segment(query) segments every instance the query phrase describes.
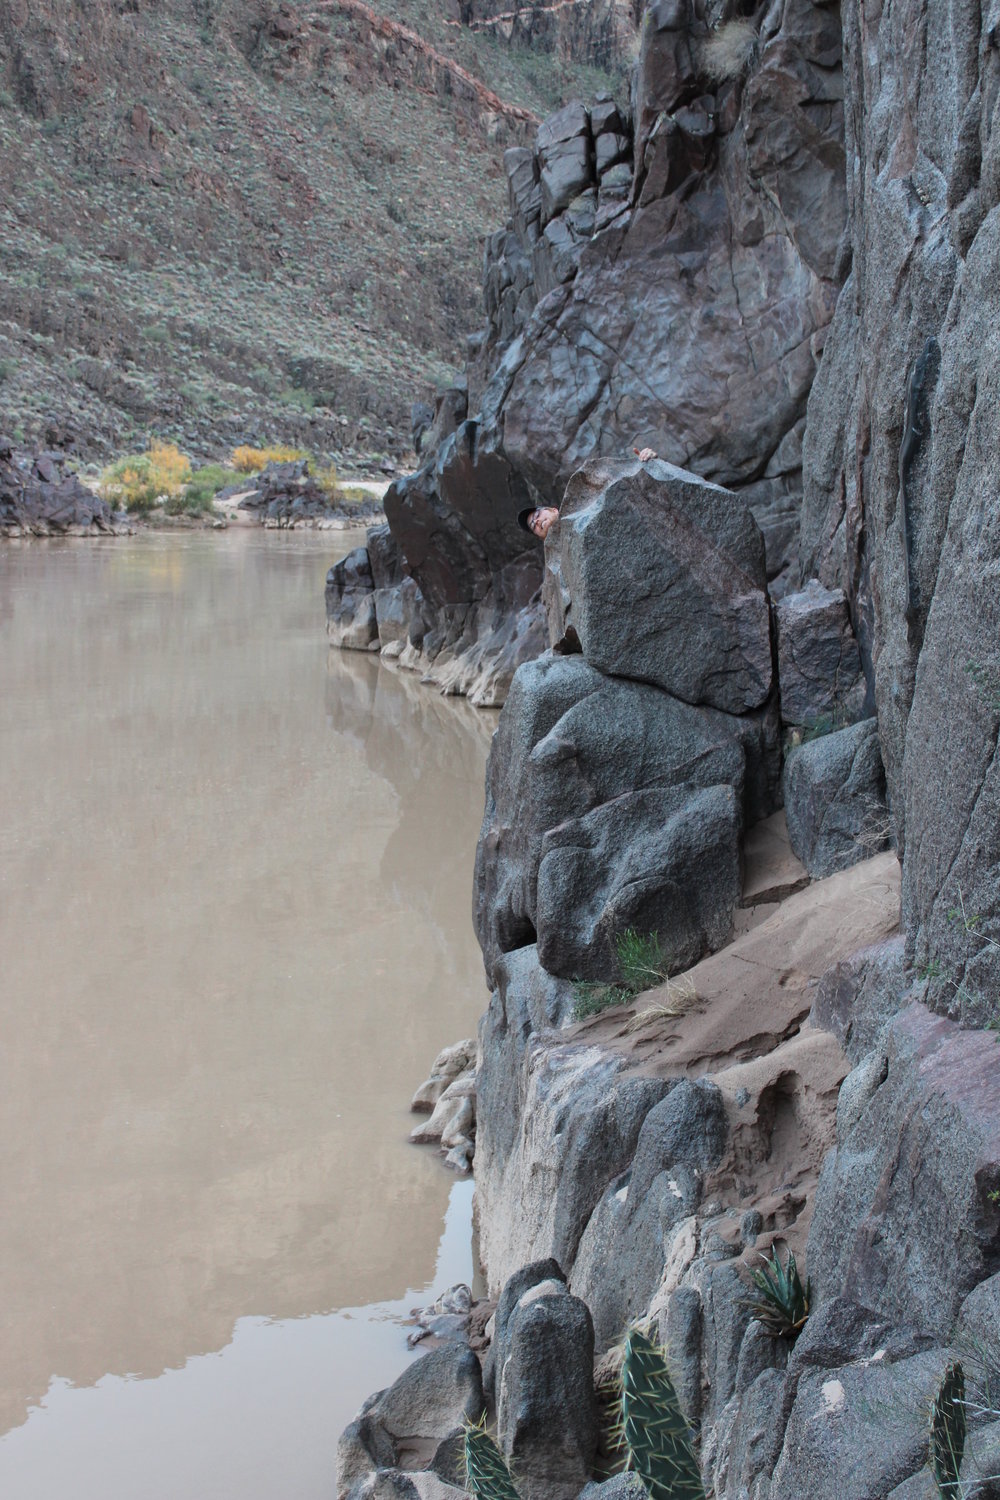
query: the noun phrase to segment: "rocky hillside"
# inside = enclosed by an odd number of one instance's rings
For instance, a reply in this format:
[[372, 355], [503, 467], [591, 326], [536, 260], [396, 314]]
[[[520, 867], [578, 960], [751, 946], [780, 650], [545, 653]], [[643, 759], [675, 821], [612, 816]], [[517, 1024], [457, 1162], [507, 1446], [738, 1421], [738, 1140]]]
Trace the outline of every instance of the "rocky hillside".
[[155, 430], [200, 455], [246, 439], [292, 440], [320, 450], [401, 451], [409, 447], [409, 406], [415, 395], [441, 385], [463, 360], [465, 335], [479, 323], [482, 238], [499, 213], [503, 192], [502, 149], [525, 138], [535, 118], [581, 87], [590, 92], [618, 78], [631, 26], [608, 29], [603, 11], [544, 48], [413, 0], [370, 6], [355, 0], [284, 5], [273, 0], [69, 0], [69, 4], [0, 0], [0, 431], [12, 442], [108, 454]]
[[[452, 1456], [461, 1419], [487, 1412], [525, 1500], [643, 1500], [633, 1476], [603, 1477], [617, 1456], [609, 1427], [624, 1329], [639, 1318], [663, 1343], [680, 1412], [664, 1416], [683, 1458], [683, 1494], [727, 1500], [995, 1500], [1000, 1482], [1000, 783], [1000, 504], [997, 493], [1000, 12], [985, 0], [917, 0], [907, 7], [815, 0], [656, 0], [645, 8], [631, 114], [607, 99], [564, 107], [506, 156], [510, 217], [486, 250], [487, 337], [472, 349], [470, 396], [439, 402], [432, 462], [388, 491], [385, 527], [328, 577], [330, 639], [392, 657], [445, 689], [503, 706], [490, 754], [473, 908], [492, 996], [472, 1069], [443, 1090], [433, 1118], [443, 1146], [473, 1137], [481, 1250], [494, 1304], [366, 1409], [341, 1439], [340, 1499], [463, 1486]], [[516, 525], [520, 507], [559, 506], [544, 547]]]

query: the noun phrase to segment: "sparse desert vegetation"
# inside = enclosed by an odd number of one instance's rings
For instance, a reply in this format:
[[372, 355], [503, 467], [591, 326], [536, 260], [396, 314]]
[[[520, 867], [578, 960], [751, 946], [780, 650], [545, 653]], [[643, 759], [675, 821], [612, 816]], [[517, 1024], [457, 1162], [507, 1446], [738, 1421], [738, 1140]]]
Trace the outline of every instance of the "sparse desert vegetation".
[[[3, 435], [27, 446], [72, 446], [95, 459], [144, 448], [152, 430], [206, 461], [227, 444], [286, 445], [342, 455], [401, 453], [409, 447], [409, 406], [415, 396], [448, 382], [464, 356], [464, 338], [481, 319], [480, 242], [505, 212], [502, 152], [525, 127], [489, 114], [435, 75], [419, 52], [376, 32], [359, 11], [323, 7], [288, 26], [273, 21], [278, 7], [225, 0], [195, 8], [176, 0], [147, 7], [58, 5], [42, 0], [20, 20], [0, 12], [0, 358]], [[510, 103], [540, 115], [575, 91], [587, 95], [619, 81], [599, 70], [453, 25], [415, 0], [403, 0], [390, 13]]]

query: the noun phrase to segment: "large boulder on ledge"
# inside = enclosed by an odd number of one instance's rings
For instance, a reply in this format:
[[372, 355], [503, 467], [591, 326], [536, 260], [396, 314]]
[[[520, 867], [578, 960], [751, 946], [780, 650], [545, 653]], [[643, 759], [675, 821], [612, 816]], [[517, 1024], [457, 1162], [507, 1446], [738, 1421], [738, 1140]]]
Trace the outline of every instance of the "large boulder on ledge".
[[761, 707], [772, 690], [772, 658], [764, 540], [748, 506], [738, 496], [658, 459], [647, 463], [592, 460], [572, 476], [546, 550], [545, 596], [552, 646], [578, 651], [601, 672], [651, 683], [689, 704], [706, 704], [736, 715]]

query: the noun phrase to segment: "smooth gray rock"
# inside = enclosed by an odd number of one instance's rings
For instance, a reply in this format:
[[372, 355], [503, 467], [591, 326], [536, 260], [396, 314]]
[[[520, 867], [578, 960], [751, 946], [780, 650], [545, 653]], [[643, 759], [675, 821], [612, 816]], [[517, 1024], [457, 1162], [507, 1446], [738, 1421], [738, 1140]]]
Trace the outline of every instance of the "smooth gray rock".
[[497, 1363], [497, 1434], [500, 1447], [517, 1478], [519, 1492], [528, 1500], [572, 1500], [590, 1476], [598, 1435], [593, 1379], [594, 1330], [587, 1304], [570, 1294], [562, 1282], [550, 1279], [524, 1291], [512, 1311], [506, 1327], [504, 1356]]
[[[373, 599], [379, 648], [385, 653], [389, 647], [389, 654], [398, 654], [413, 637], [415, 623], [421, 620], [421, 595], [413, 578], [404, 578], [402, 582], [392, 587], [376, 588], [373, 594]], [[395, 653], [390, 652], [394, 645], [397, 649]]]
[[905, 953], [904, 939], [900, 936], [859, 952], [825, 973], [818, 983], [810, 1017], [811, 1023], [831, 1031], [836, 1035], [852, 1064], [856, 1065], [875, 1047], [886, 1024], [906, 1002]]
[[578, 100], [573, 100], [545, 118], [538, 128], [536, 136], [536, 150], [542, 155], [557, 145], [578, 137], [589, 136], [590, 126], [589, 114], [585, 105]]
[[891, 829], [885, 798], [885, 782], [876, 720], [868, 719], [853, 726], [813, 739], [792, 750], [786, 761], [783, 776], [783, 791], [790, 846], [813, 878], [822, 878], [876, 854], [891, 845]]
[[647, 1307], [662, 1277], [667, 1246], [676, 1225], [696, 1211], [700, 1200], [702, 1175], [719, 1161], [728, 1136], [722, 1095], [712, 1083], [676, 1079], [669, 1093], [647, 1113], [640, 1130], [631, 1167], [609, 1185], [584, 1231], [570, 1285], [593, 1308], [598, 1346], [602, 1349], [617, 1341], [629, 1321]]
[[573, 476], [567, 487], [558, 522], [547, 543], [544, 591], [552, 645], [562, 649], [579, 649], [589, 663], [605, 673], [648, 682], [691, 704], [705, 704], [736, 714], [762, 706], [772, 690], [772, 656], [763, 537], [741, 498], [661, 461], [618, 463], [594, 460]]
[[387, 524], [368, 528], [366, 532], [366, 546], [373, 587], [377, 589], [390, 589], [400, 584], [406, 575], [404, 561], [399, 546]]
[[[603, 810], [589, 826], [595, 838], [612, 829], [626, 798], [649, 793], [633, 804], [636, 858], [641, 861], [641, 842], [649, 835], [655, 797], [683, 790], [691, 800], [709, 788], [733, 788], [738, 817], [759, 815], [769, 806], [776, 753], [776, 721], [768, 714], [738, 718], [684, 704], [649, 686], [604, 677], [578, 656], [545, 658], [522, 667], [515, 676], [492, 746], [487, 774], [487, 800], [476, 860], [475, 920], [489, 978], [494, 978], [500, 954], [537, 943], [541, 955], [552, 945], [571, 944], [581, 955], [597, 919], [586, 908], [551, 910], [539, 901], [540, 865], [562, 835], [555, 830]], [[604, 866], [592, 865], [594, 912], [602, 908], [634, 846], [610, 841]], [[709, 847], [717, 848], [728, 819], [723, 792], [704, 804]], [[682, 816], [673, 850], [689, 849], [691, 900], [700, 886], [697, 838], [685, 838]], [[718, 858], [715, 901], [731, 888], [732, 856]], [[677, 962], [690, 962], [695, 920], [681, 931]], [[684, 874], [679, 857], [663, 874], [664, 901]], [[700, 928], [707, 942], [728, 929], [721, 915]], [[613, 981], [618, 974], [605, 957], [600, 975], [595, 961], [584, 971]], [[642, 887], [642, 902], [652, 902], [655, 879]], [[670, 951], [671, 933], [664, 929], [659, 935]]]
[[631, 153], [631, 140], [626, 134], [604, 132], [596, 136], [594, 144], [596, 172], [602, 176], [609, 168], [627, 159]]
[[[530, 999], [532, 987], [539, 999], [544, 986], [530, 976], [538, 969], [531, 950], [523, 950], [500, 961], [498, 987], [480, 1027], [480, 1049], [489, 1064], [482, 1072], [477, 1100], [476, 1176], [481, 1228], [481, 1255], [491, 1289], [498, 1290], [516, 1269], [540, 1257], [553, 1256], [567, 1272], [573, 1267], [583, 1231], [605, 1189], [631, 1162], [645, 1117], [671, 1087], [671, 1081], [622, 1074], [626, 1059], [577, 1042], [552, 1046], [553, 1037], [537, 1038], [538, 1023], [544, 1020]], [[538, 1067], [539, 1047], [544, 1047], [544, 1067]], [[563, 1000], [554, 995], [559, 1012]]]
[[574, 138], [556, 143], [540, 151], [541, 223], [547, 224], [589, 186], [592, 180], [591, 144], [587, 135]]
[[860, 656], [849, 618], [846, 597], [841, 589], [826, 589], [816, 580], [810, 580], [805, 589], [780, 599], [775, 610], [782, 723], [810, 727], [825, 718], [842, 725], [858, 715], [855, 711], [863, 705], [865, 685], [862, 679]]
[[857, 1364], [835, 1370], [807, 1371], [800, 1380], [771, 1482], [772, 1495], [836, 1495], [843, 1500], [883, 1500], [893, 1488], [921, 1468], [926, 1458], [927, 1414], [946, 1364], [941, 1351], [932, 1350], [896, 1363]]
[[368, 1399], [358, 1417], [345, 1430], [338, 1443], [338, 1500], [374, 1493], [365, 1487], [380, 1470], [419, 1470], [429, 1468], [442, 1443], [459, 1432], [467, 1421], [478, 1421], [483, 1411], [484, 1399], [479, 1361], [467, 1346], [453, 1344], [434, 1350], [413, 1362], [389, 1388]]
[[706, 953], [722, 947], [730, 939], [741, 890], [739, 846], [741, 818], [733, 787], [725, 785], [700, 790], [647, 788], [594, 810], [582, 818], [565, 822], [543, 835], [537, 882], [536, 916], [539, 960], [550, 973], [572, 979], [605, 979], [619, 977], [615, 940], [628, 929], [657, 935], [670, 972], [688, 968]]
[[507, 178], [511, 219], [515, 232], [522, 242], [526, 237], [528, 224], [537, 224], [541, 210], [541, 193], [537, 157], [530, 148], [509, 148], [504, 154], [504, 168]]
[[941, 1342], [949, 1337], [962, 1300], [994, 1269], [1000, 1256], [1000, 1209], [988, 1195], [1000, 1178], [1000, 1044], [993, 1035], [964, 1030], [914, 1003], [893, 1020], [872, 1068], [864, 1064], [845, 1082], [838, 1108], [837, 1148], [824, 1165], [817, 1191], [807, 1260], [818, 1304], [841, 1293], [896, 1325], [909, 1324]]

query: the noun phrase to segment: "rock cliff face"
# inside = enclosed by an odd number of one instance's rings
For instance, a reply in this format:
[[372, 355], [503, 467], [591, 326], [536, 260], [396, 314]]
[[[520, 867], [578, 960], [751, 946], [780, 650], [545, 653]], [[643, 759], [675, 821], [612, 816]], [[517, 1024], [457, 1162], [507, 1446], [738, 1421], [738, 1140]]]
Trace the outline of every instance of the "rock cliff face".
[[[445, 650], [447, 671], [436, 673], [426, 646], [411, 659], [449, 691], [470, 691], [479, 702], [501, 703], [514, 668], [539, 648], [539, 636], [530, 619], [508, 639], [498, 634], [498, 616], [509, 615], [514, 602], [490, 557], [455, 534], [454, 518], [486, 499], [499, 530], [527, 503], [559, 504], [569, 476], [588, 458], [653, 446], [663, 459], [742, 493], [765, 536], [768, 574], [780, 594], [794, 573], [802, 486], [802, 436], [807, 401], [842, 278], [841, 242], [845, 215], [840, 27], [838, 5], [789, 0], [725, 20], [719, 7], [681, 0], [644, 10], [633, 110], [604, 97], [589, 107], [570, 103], [540, 126], [534, 146], [505, 152], [511, 220], [487, 242], [483, 279], [488, 327], [469, 344], [468, 403], [479, 419], [458, 438], [447, 434], [422, 471], [390, 492], [386, 510], [409, 571], [419, 584], [434, 552], [453, 570], [457, 547], [480, 596], [476, 618], [451, 619], [431, 640], [431, 650]], [[541, 576], [540, 547], [521, 569], [525, 585]], [[424, 641], [427, 622], [418, 614], [417, 635]], [[422, 511], [418, 538], [409, 523]]]
[[1000, 934], [1000, 816], [996, 744], [1000, 704], [1000, 598], [995, 581], [1000, 534], [995, 455], [1000, 348], [996, 312], [1000, 292], [994, 272], [1000, 240], [1000, 11], [979, 0], [928, 0], [895, 11], [845, 4], [850, 277], [840, 300], [806, 425], [802, 571], [844, 588], [875, 685], [881, 742], [897, 839], [906, 852], [903, 894], [905, 925], [913, 962], [938, 968], [935, 1001], [957, 1014], [988, 1017], [993, 1001], [984, 994]]
[[[482, 1257], [499, 1312], [547, 1307], [539, 1340], [556, 1339], [561, 1282], [591, 1313], [574, 1346], [603, 1360], [631, 1318], [649, 1318], [665, 1344], [707, 1485], [718, 1500], [768, 1500], [836, 1494], [844, 1500], [931, 1500], [926, 1413], [950, 1361], [963, 1361], [970, 1391], [963, 1494], [995, 1497], [1000, 1459], [1000, 1101], [995, 998], [1000, 961], [1000, 815], [996, 757], [1000, 712], [1000, 514], [995, 485], [1000, 379], [994, 312], [1000, 217], [1000, 8], [967, 0], [893, 7], [848, 0], [838, 9], [804, 0], [724, 8], [660, 0], [645, 11], [632, 114], [605, 100], [546, 121], [534, 150], [508, 152], [512, 223], [486, 250], [488, 334], [474, 346], [469, 391], [481, 410], [471, 451], [511, 475], [507, 506], [547, 499], [562, 507], [545, 547], [541, 597], [550, 652], [514, 673], [491, 751], [474, 909], [493, 997], [480, 1029], [475, 1165]], [[749, 1272], [784, 1240], [812, 1278], [809, 1317], [778, 1338], [748, 1305]], [[587, 1017], [594, 986], [625, 981], [617, 939], [629, 927], [658, 935], [661, 984]], [[523, 1392], [521, 1422], [557, 1425], [556, 1398], [535, 1386]], [[503, 1339], [484, 1365], [484, 1398], [503, 1407]], [[443, 557], [455, 523], [439, 508], [420, 545]], [[441, 456], [409, 484], [442, 506]], [[670, 461], [628, 462], [623, 451], [646, 441]], [[535, 1455], [538, 1500], [559, 1488]]]

